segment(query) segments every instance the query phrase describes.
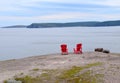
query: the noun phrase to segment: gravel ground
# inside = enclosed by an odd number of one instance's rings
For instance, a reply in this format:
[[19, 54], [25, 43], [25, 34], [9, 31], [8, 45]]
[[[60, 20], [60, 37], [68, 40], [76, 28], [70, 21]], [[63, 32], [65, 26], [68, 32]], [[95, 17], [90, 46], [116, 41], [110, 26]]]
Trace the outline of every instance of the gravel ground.
[[[67, 55], [56, 54], [52, 54], [40, 56], [34, 56], [21, 59], [15, 59], [3, 61], [0, 61], [0, 83], [3, 83], [3, 80], [9, 79], [10, 78], [21, 73], [21, 72], [27, 75], [27, 74], [31, 74], [32, 76], [32, 72], [30, 72], [30, 70], [37, 69], [63, 69], [68, 68], [74, 66], [83, 66], [87, 64], [98, 62], [102, 62], [104, 64], [101, 66], [99, 66], [91, 68], [91, 70], [95, 71], [97, 73], [104, 74], [104, 79], [103, 79], [105, 83], [120, 83], [120, 54], [116, 54], [110, 53], [109, 54], [98, 52], [85, 52], [82, 54], [73, 54], [71, 53]], [[41, 73], [40, 71], [33, 75], [41, 74], [39, 73]]]

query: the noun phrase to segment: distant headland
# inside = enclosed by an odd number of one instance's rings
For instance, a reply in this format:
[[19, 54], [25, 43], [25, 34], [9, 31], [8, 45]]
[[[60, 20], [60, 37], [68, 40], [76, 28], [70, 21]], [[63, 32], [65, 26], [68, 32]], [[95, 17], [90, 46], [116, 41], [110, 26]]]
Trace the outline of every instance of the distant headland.
[[120, 20], [116, 20], [112, 21], [102, 21], [104, 22], [97, 21], [93, 21], [79, 22], [74, 22], [60, 23], [33, 23], [29, 25], [16, 25], [12, 26], [2, 27], [3, 28], [47, 28], [60, 27], [98, 27], [111, 26], [120, 26]]
[[26, 28], [28, 26], [26, 25], [13, 25], [11, 26], [6, 26], [1, 28]]

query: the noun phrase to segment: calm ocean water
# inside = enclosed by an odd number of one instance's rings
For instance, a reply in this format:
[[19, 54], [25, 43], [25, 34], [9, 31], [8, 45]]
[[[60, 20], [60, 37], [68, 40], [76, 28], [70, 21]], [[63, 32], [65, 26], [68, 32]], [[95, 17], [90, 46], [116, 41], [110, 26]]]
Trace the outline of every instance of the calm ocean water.
[[4, 28], [0, 28], [0, 60], [5, 60], [9, 59], [20, 58], [37, 55], [41, 55], [53, 53], [60, 53], [60, 44], [65, 43], [68, 45], [69, 52], [73, 52], [73, 49], [77, 43], [82, 43], [83, 45], [83, 51], [94, 51], [94, 48], [101, 47], [102, 47], [111, 51], [112, 52], [120, 53], [120, 27], [71, 27], [67, 28], [47, 28], [37, 29], [19, 28], [9, 28], [11, 29]]

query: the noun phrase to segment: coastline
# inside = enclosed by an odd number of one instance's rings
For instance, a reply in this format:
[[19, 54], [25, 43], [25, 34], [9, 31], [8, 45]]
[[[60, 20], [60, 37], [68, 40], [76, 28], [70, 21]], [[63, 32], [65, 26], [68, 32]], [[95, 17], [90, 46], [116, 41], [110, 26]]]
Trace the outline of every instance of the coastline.
[[[87, 64], [99, 62], [103, 63], [104, 64], [100, 67], [93, 68], [93, 70], [95, 70], [99, 72], [98, 70], [101, 68], [103, 69], [102, 73], [105, 74], [105, 78], [104, 79], [105, 83], [110, 83], [114, 82], [115, 83], [119, 83], [120, 79], [119, 80], [120, 74], [120, 58], [119, 53], [109, 53], [109, 54], [98, 52], [85, 52], [82, 54], [75, 54], [71, 53], [67, 55], [56, 54], [52, 54], [37, 56], [28, 57], [20, 59], [14, 59], [2, 61], [0, 61], [0, 83], [3, 83], [3, 81], [13, 77], [16, 75], [19, 75], [20, 73], [24, 73], [24, 75], [29, 75], [38, 76], [36, 75], [43, 73], [40, 71], [36, 72], [38, 73], [31, 74], [34, 72], [30, 70], [37, 69], [68, 69], [74, 66], [83, 66]], [[111, 71], [115, 74], [111, 74], [110, 72]], [[112, 65], [112, 69], [111, 67]]]

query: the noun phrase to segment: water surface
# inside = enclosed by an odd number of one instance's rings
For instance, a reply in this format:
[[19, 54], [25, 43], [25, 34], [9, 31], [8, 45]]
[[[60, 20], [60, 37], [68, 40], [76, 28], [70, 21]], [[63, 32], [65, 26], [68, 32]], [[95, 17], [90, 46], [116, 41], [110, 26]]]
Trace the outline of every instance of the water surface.
[[37, 29], [19, 28], [9, 28], [11, 29], [4, 28], [0, 28], [0, 60], [3, 60], [16, 58], [20, 58], [37, 55], [41, 55], [53, 53], [60, 53], [60, 44], [65, 43], [68, 45], [69, 52], [73, 52], [73, 49], [77, 43], [82, 43], [83, 45], [83, 51], [94, 51], [94, 48], [101, 47], [102, 47], [111, 51], [112, 52], [120, 53], [120, 27], [69, 27], [65, 28], [42, 28]]

